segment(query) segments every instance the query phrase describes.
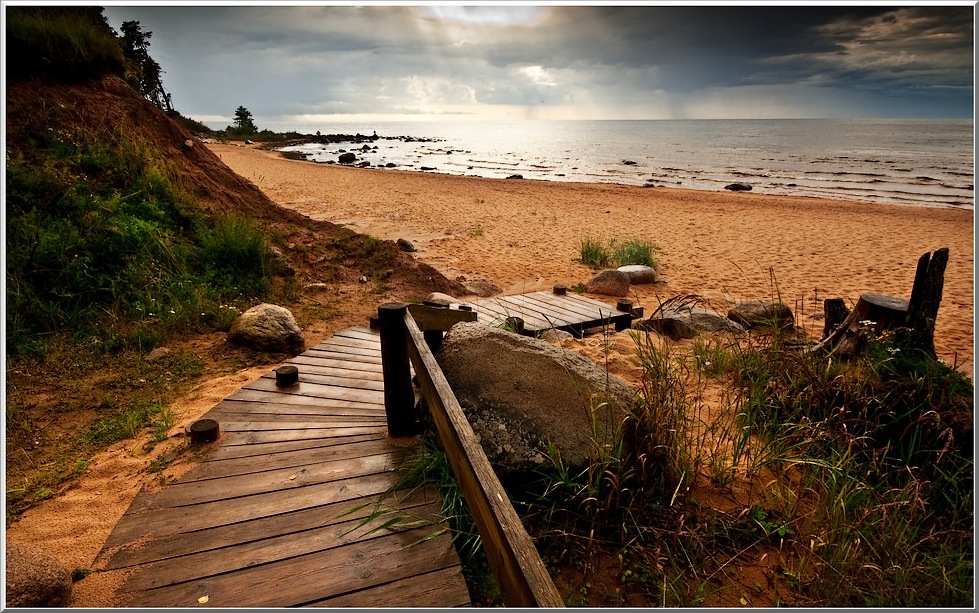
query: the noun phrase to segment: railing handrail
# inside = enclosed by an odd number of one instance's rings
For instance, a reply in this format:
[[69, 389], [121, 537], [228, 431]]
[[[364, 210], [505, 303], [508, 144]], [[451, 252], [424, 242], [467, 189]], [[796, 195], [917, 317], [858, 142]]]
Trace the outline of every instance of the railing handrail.
[[[400, 345], [396, 338], [404, 338], [404, 346], [439, 434], [446, 455], [481, 537], [484, 551], [506, 606], [547, 607], [564, 607], [564, 602], [547, 571], [532, 540], [520, 520], [437, 362], [422, 331], [405, 305], [401, 303], [387, 303], [379, 308], [382, 345], [382, 361]], [[404, 365], [401, 357], [396, 357], [391, 361]], [[395, 338], [395, 342], [384, 343], [386, 336]]]

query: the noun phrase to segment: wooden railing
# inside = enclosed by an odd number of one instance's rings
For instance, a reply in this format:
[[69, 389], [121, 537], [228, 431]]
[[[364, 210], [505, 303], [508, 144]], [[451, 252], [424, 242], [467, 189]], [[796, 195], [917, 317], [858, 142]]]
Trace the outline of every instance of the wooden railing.
[[384, 303], [378, 309], [385, 396], [389, 433], [393, 436], [409, 436], [421, 433], [421, 417], [415, 404], [409, 364], [413, 366], [418, 383], [432, 416], [452, 470], [480, 534], [484, 551], [506, 606], [541, 607], [564, 607], [563, 600], [546, 570], [533, 542], [513, 508], [433, 354], [432, 346], [438, 346], [443, 332], [459, 321], [476, 321], [476, 312], [401, 303]]

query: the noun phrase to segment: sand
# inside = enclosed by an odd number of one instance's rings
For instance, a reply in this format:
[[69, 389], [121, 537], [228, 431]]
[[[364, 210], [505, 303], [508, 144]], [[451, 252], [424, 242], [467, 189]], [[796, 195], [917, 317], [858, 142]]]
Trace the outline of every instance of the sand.
[[[736, 300], [779, 298], [793, 308], [811, 336], [818, 337], [823, 323], [813, 318], [827, 297], [842, 297], [853, 305], [862, 293], [880, 293], [908, 298], [918, 256], [943, 246], [951, 250], [936, 330], [938, 356], [973, 376], [974, 334], [974, 216], [972, 211], [872, 205], [831, 200], [769, 196], [758, 193], [717, 193], [678, 189], [516, 180], [497, 180], [392, 170], [350, 168], [285, 159], [273, 152], [238, 144], [209, 144], [231, 169], [255, 183], [274, 201], [316, 219], [325, 219], [383, 239], [409, 238], [420, 250], [415, 256], [472, 286], [479, 280], [497, 285], [504, 293], [518, 293], [586, 282], [595, 272], [576, 260], [581, 239], [645, 239], [658, 246], [661, 282], [650, 286], [633, 285], [630, 297], [648, 313], [673, 295], [700, 294], [721, 312]], [[145, 471], [148, 461], [183, 443], [178, 435], [148, 454], [141, 450], [144, 440], [122, 442], [98, 455], [73, 489], [34, 508], [7, 529], [7, 538], [30, 542], [55, 556], [70, 570], [92, 568], [107, 537], [141, 488], [159, 488], [159, 475]], [[260, 365], [204, 384], [173, 404], [177, 433], [239, 387], [268, 371], [269, 365]], [[125, 577], [118, 571], [93, 573], [75, 584], [71, 607], [118, 607], [114, 591]], [[636, 382], [641, 370], [626, 339], [609, 355], [607, 339], [592, 337], [576, 343], [575, 349], [605, 364], [628, 382]], [[329, 324], [307, 331], [307, 343], [316, 343], [337, 326], [364, 325], [369, 309], [361, 304]], [[174, 480], [194, 462], [183, 456], [171, 464], [163, 476]]]
[[721, 313], [734, 301], [779, 298], [795, 310], [797, 321], [818, 338], [823, 323], [811, 316], [822, 313], [824, 298], [841, 297], [852, 307], [864, 292], [909, 298], [918, 256], [945, 246], [950, 252], [935, 339], [939, 357], [973, 376], [974, 337], [974, 212], [965, 210], [870, 204], [823, 199], [773, 196], [760, 193], [710, 192], [671, 188], [477, 178], [385, 169], [354, 168], [286, 159], [274, 152], [232, 143], [207, 145], [235, 172], [259, 186], [275, 202], [316, 219], [328, 220], [383, 239], [408, 238], [422, 251], [416, 255], [451, 277], [490, 281], [507, 294], [549, 289], [558, 282], [570, 286], [587, 281], [595, 272], [577, 261], [581, 239], [645, 239], [657, 245], [662, 282], [649, 286], [633, 285], [630, 297], [649, 314], [664, 300], [682, 294], [701, 294]]

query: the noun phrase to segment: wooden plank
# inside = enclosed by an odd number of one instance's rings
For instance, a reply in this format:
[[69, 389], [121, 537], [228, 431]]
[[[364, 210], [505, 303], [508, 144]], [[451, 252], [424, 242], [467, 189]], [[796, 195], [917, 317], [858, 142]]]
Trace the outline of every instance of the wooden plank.
[[144, 512], [127, 511], [108, 538], [105, 547], [115, 547], [137, 540], [192, 532], [198, 530], [233, 524], [249, 520], [346, 500], [366, 498], [363, 502], [370, 502], [376, 496], [388, 490], [393, 485], [394, 475], [389, 471], [354, 478], [312, 485], [302, 488], [272, 491], [252, 496], [246, 501], [238, 499], [228, 499], [200, 505], [166, 508], [155, 508]]
[[308, 416], [300, 416], [293, 420], [266, 416], [245, 415], [243, 420], [235, 420], [232, 415], [224, 414], [223, 419], [219, 421], [220, 429], [226, 432], [239, 432], [258, 433], [262, 432], [294, 430], [298, 431], [315, 430], [342, 430], [383, 425], [383, 422], [366, 422], [353, 418], [346, 420], [339, 418], [322, 422], [307, 418]]
[[307, 350], [302, 356], [315, 359], [321, 358], [326, 359], [336, 359], [353, 362], [380, 365], [381, 363], [380, 356], [372, 353], [368, 354], [363, 354], [359, 348], [349, 348], [351, 351], [345, 351], [343, 346], [326, 346]]
[[[382, 373], [379, 368], [361, 369], [352, 369], [344, 367], [338, 367], [326, 365], [306, 364], [300, 364], [290, 363], [289, 365], [295, 366], [299, 372], [299, 379], [309, 376], [345, 378], [354, 381], [383, 381]], [[262, 375], [267, 378], [275, 378], [275, 370]]]
[[394, 516], [382, 515], [378, 517], [354, 518], [328, 526], [320, 526], [276, 536], [263, 537], [261, 540], [236, 544], [222, 548], [196, 552], [179, 557], [146, 563], [130, 575], [121, 591], [130, 592], [155, 589], [189, 581], [206, 579], [224, 573], [228, 573], [355, 544], [359, 547], [363, 543], [411, 529], [423, 529], [422, 524], [432, 533], [439, 529], [438, 504], [404, 510], [396, 516], [404, 517], [402, 524], [413, 523], [413, 526], [387, 525]]
[[536, 330], [547, 329], [553, 326], [540, 314], [539, 310], [526, 307], [510, 296], [502, 296], [484, 301], [478, 301], [477, 310], [488, 308], [495, 313], [501, 314], [504, 319], [508, 317], [519, 317], [523, 319], [525, 324], [525, 328], [531, 330]]
[[388, 442], [382, 439], [354, 442], [322, 448], [295, 450], [290, 453], [263, 454], [234, 459], [227, 459], [221, 462], [211, 461], [202, 463], [183, 476], [176, 485], [211, 479], [244, 475], [279, 469], [298, 469], [318, 463], [350, 458], [389, 453], [393, 448]]
[[255, 389], [246, 389], [242, 388], [226, 398], [229, 400], [245, 402], [283, 404], [303, 406], [327, 406], [333, 408], [359, 408], [367, 410], [375, 409], [379, 404], [375, 401], [363, 401], [347, 400], [340, 398], [327, 398], [286, 394], [276, 391], [262, 391]]
[[407, 307], [421, 330], [432, 330], [447, 331], [452, 325], [462, 322], [472, 322], [477, 320], [476, 312], [445, 308], [435, 308], [420, 304], [408, 304]]
[[345, 400], [369, 403], [374, 402], [383, 403], [383, 392], [378, 390], [368, 390], [305, 382], [301, 380], [296, 384], [284, 388], [277, 387], [273, 379], [259, 378], [243, 386], [241, 390], [251, 390], [263, 392], [274, 392], [281, 395], [295, 395], [315, 398]]
[[[363, 544], [329, 550], [245, 569], [235, 572], [182, 583], [138, 594], [125, 605], [133, 607], [151, 606], [159, 607], [195, 606], [201, 596], [208, 595], [208, 607], [280, 607], [299, 606], [333, 596], [456, 565], [459, 560], [446, 537], [417, 542], [430, 534], [428, 527], [375, 538]], [[404, 555], [405, 547], [411, 547], [411, 558]]]
[[584, 317], [581, 313], [563, 308], [563, 306], [549, 304], [528, 296], [521, 296], [521, 300], [527, 304], [531, 305], [543, 314], [547, 320], [553, 323], [553, 327], [560, 327], [568, 325], [572, 325], [582, 320]]
[[333, 353], [337, 353], [345, 355], [352, 355], [377, 358], [380, 356], [380, 351], [370, 348], [353, 346], [349, 344], [335, 340], [325, 340], [314, 348], [306, 350], [315, 356], [317, 352]]
[[114, 570], [161, 560], [172, 559], [203, 551], [220, 550], [243, 543], [249, 543], [273, 537], [301, 532], [316, 528], [327, 528], [348, 520], [362, 520], [380, 509], [395, 508], [409, 512], [414, 508], [438, 502], [438, 493], [433, 486], [409, 490], [396, 490], [365, 499], [361, 498], [253, 519], [242, 522], [141, 541], [136, 544], [115, 548], [104, 552], [104, 568]]
[[310, 351], [292, 358], [283, 364], [295, 365], [301, 371], [307, 366], [329, 368], [340, 368], [348, 370], [356, 370], [371, 373], [380, 373], [380, 363], [375, 361], [362, 362], [339, 358], [322, 357], [329, 352], [318, 351], [314, 353]]
[[[300, 384], [312, 384], [368, 390], [383, 391], [383, 380], [375, 378], [355, 378], [348, 376], [338, 376], [323, 374], [312, 373], [307, 370], [301, 370], [299, 374], [298, 380]], [[267, 373], [260, 378], [269, 379], [274, 383], [276, 379], [275, 373]], [[286, 387], [277, 387], [276, 389], [287, 391], [292, 390], [293, 386]]]
[[534, 544], [517, 515], [441, 370], [410, 315], [406, 313], [405, 322], [409, 336], [408, 349], [449, 461], [480, 534], [484, 551], [507, 606], [564, 606], [564, 602], [547, 572]]
[[[608, 311], [608, 308], [601, 308], [594, 305], [589, 305], [583, 304], [575, 300], [569, 299], [565, 296], [558, 296], [544, 292], [537, 292], [526, 296], [527, 300], [531, 300], [563, 313], [568, 313], [570, 317], [573, 315], [576, 321], [600, 318]], [[611, 308], [608, 304], [604, 306]]]
[[341, 345], [347, 347], [354, 347], [371, 351], [380, 351], [380, 345], [377, 335], [371, 335], [371, 338], [364, 338], [347, 334], [343, 332], [339, 332], [316, 346], [318, 347], [336, 345]]
[[543, 323], [534, 327], [537, 329], [545, 329], [556, 328], [567, 325], [571, 325], [581, 318], [574, 316], [569, 319], [566, 315], [548, 306], [543, 306], [536, 302], [530, 300], [523, 296], [511, 296], [507, 298], [507, 303], [523, 312], [532, 313], [536, 319], [543, 322]]
[[335, 350], [336, 348], [357, 349], [364, 355], [369, 355], [380, 352], [379, 343], [375, 338], [370, 340], [336, 336], [336, 335], [323, 340], [313, 349], [318, 349]]
[[344, 428], [310, 428], [303, 430], [277, 430], [238, 433], [242, 436], [233, 444], [248, 445], [259, 443], [267, 443], [302, 440], [316, 440], [347, 437], [356, 435], [369, 434], [377, 436], [384, 436], [387, 430], [387, 425], [382, 426], [363, 426]]
[[165, 507], [179, 507], [200, 505], [234, 499], [238, 499], [243, 504], [249, 504], [244, 498], [266, 493], [291, 490], [384, 472], [393, 472], [404, 453], [393, 453], [352, 457], [310, 464], [300, 467], [281, 468], [241, 475], [221, 476], [201, 481], [174, 482], [153, 497], [138, 497], [131, 505], [132, 513], [141, 513]]
[[326, 438], [318, 438], [303, 440], [289, 440], [277, 442], [242, 444], [244, 443], [230, 444], [235, 442], [232, 438], [247, 436], [240, 433], [234, 433], [223, 436], [223, 445], [209, 452], [203, 459], [201, 463], [217, 462], [260, 455], [286, 454], [307, 449], [324, 449], [332, 446], [371, 440], [377, 440], [383, 437], [386, 431], [386, 426], [379, 428], [373, 433]]
[[366, 419], [384, 416], [383, 409], [375, 405], [368, 405], [364, 407], [341, 407], [329, 405], [307, 404], [297, 404], [270, 402], [251, 402], [244, 400], [224, 400], [212, 408], [208, 413], [269, 414], [284, 416], [312, 415], [342, 417], [346, 418], [355, 417], [362, 417]]
[[462, 607], [471, 605], [470, 597], [465, 580], [461, 573], [461, 567], [450, 567], [403, 579], [307, 604], [310, 607], [330, 607], [337, 608], [346, 607], [369, 608], [385, 607], [412, 608], [416, 607], [431, 608], [433, 602], [438, 602], [440, 607]]
[[348, 338], [357, 338], [365, 340], [371, 340], [376, 343], [379, 343], [379, 336], [377, 331], [368, 328], [353, 326], [337, 332], [332, 335], [335, 337]]

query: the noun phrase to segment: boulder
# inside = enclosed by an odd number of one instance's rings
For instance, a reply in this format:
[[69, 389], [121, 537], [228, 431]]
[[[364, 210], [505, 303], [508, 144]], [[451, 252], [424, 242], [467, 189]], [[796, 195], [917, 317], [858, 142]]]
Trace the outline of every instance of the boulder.
[[351, 152], [347, 152], [341, 154], [338, 158], [338, 162], [342, 164], [349, 164], [355, 162], [357, 158], [355, 154]]
[[585, 466], [599, 444], [611, 443], [626, 414], [637, 406], [637, 396], [627, 384], [585, 357], [542, 340], [478, 323], [458, 323], [449, 330], [437, 355], [439, 363], [491, 462], [502, 473], [521, 473], [547, 463], [547, 443], [553, 444], [566, 464], [573, 467]]
[[294, 317], [288, 309], [277, 305], [263, 303], [249, 309], [242, 313], [232, 324], [229, 334], [228, 340], [233, 343], [264, 351], [279, 353], [300, 354], [305, 348], [305, 341]]
[[624, 297], [628, 295], [630, 280], [628, 273], [617, 270], [609, 269], [597, 273], [586, 285], [586, 292], [611, 296]]
[[752, 190], [752, 186], [748, 184], [744, 183], [731, 183], [733, 184], [726, 185], [725, 189], [733, 191], [748, 191]]
[[396, 242], [397, 246], [403, 251], [408, 252], [415, 252], [418, 250], [415, 246], [410, 240], [403, 238], [399, 238]]
[[[744, 332], [746, 328], [715, 311], [690, 304], [671, 304], [665, 303], [646, 320], [640, 323], [637, 327], [654, 330], [675, 339], [690, 338], [700, 332]], [[668, 322], [664, 320], [673, 320]]]
[[5, 547], [6, 557], [6, 607], [66, 607], [71, 597], [72, 581], [69, 571], [56, 559], [35, 546], [20, 542], [13, 542], [8, 540]]
[[513, 174], [506, 177], [508, 179], [522, 179], [524, 178], [522, 174]]
[[739, 302], [728, 311], [728, 318], [746, 328], [752, 328], [766, 326], [777, 328], [794, 328], [794, 314], [788, 306], [782, 303], [757, 300]]
[[643, 330], [650, 330], [674, 340], [690, 339], [697, 336], [698, 330], [688, 323], [679, 319], [671, 318], [651, 317], [636, 323], [635, 328]]
[[628, 275], [630, 284], [647, 284], [656, 283], [657, 279], [657, 274], [655, 269], [649, 266], [643, 265], [627, 265], [621, 266], [616, 270], [624, 272]]
[[426, 297], [425, 302], [433, 302], [441, 304], [448, 305], [459, 303], [460, 301], [453, 297], [444, 293], [438, 292], [432, 292]]

